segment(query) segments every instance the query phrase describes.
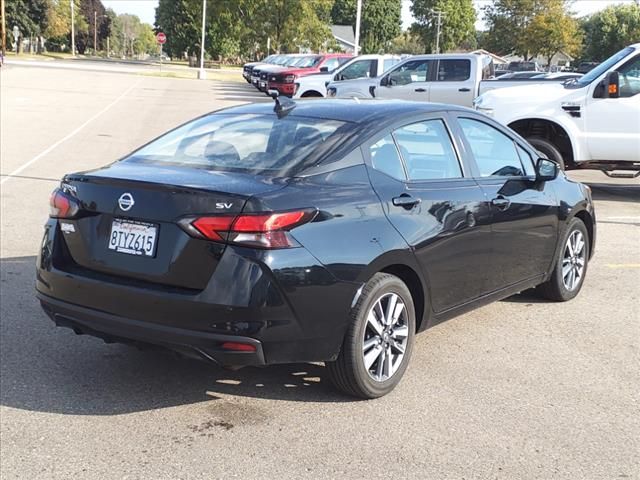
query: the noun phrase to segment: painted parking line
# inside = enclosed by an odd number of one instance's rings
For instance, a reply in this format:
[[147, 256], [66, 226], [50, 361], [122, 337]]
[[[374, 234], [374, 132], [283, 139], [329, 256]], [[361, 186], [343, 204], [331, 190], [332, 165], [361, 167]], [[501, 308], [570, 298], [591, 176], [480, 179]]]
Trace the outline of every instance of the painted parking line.
[[618, 269], [633, 269], [637, 268], [640, 269], [640, 264], [606, 264], [605, 266], [609, 268]]
[[0, 181], [0, 185], [2, 185], [14, 176], [16, 176], [48, 154], [60, 145], [73, 137], [85, 128], [85, 127], [98, 118], [109, 110], [127, 95], [142, 82], [143, 78], [139, 80], [126, 90], [113, 101], [74, 130], [54, 143], [46, 149], [13, 171], [8, 174], [4, 175]]

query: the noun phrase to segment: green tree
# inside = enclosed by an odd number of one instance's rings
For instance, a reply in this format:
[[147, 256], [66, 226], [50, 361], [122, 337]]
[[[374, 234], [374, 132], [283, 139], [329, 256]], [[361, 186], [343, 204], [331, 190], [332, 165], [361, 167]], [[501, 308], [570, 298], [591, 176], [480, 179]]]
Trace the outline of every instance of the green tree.
[[21, 48], [21, 38], [39, 36], [43, 34], [47, 27], [48, 22], [49, 0], [7, 0], [5, 6], [6, 24], [8, 41], [13, 41], [11, 30], [16, 26], [20, 29], [20, 40], [18, 44], [19, 51]]
[[[360, 48], [362, 53], [379, 53], [391, 48], [391, 41], [401, 34], [401, 0], [363, 0], [361, 16]], [[335, 0], [331, 9], [331, 23], [337, 25], [352, 25], [355, 29], [356, 15], [356, 0]]]
[[401, 33], [401, 0], [366, 0], [363, 6], [360, 44], [361, 48], [361, 53], [377, 53], [385, 51], [391, 41]]
[[202, 11], [202, 3], [197, 0], [160, 0], [156, 12], [155, 26], [157, 31], [162, 31], [167, 35], [167, 41], [163, 48], [169, 56], [181, 58], [184, 53], [190, 55], [196, 55], [199, 50], [200, 38], [200, 26]]
[[534, 17], [528, 27], [526, 33], [526, 37], [530, 51], [544, 56], [547, 60], [547, 65], [550, 65], [552, 57], [559, 52], [563, 51], [573, 56], [578, 56], [581, 46], [581, 34], [577, 20], [568, 14], [560, 1], [549, 4], [549, 8]]
[[441, 24], [440, 51], [444, 52], [458, 48], [470, 49], [475, 47], [475, 27], [476, 13], [472, 0], [414, 0], [411, 9], [416, 21], [411, 28], [413, 32], [420, 36], [426, 51], [431, 52], [435, 51], [437, 31], [437, 15], [433, 12], [438, 11], [443, 12]]
[[592, 15], [585, 20], [582, 26], [585, 42], [584, 60], [601, 61], [628, 45], [640, 41], [640, 4], [634, 3], [632, 4], [614, 5]]
[[402, 54], [419, 54], [424, 53], [424, 46], [420, 37], [410, 31], [405, 31], [391, 41], [388, 51], [389, 53]]

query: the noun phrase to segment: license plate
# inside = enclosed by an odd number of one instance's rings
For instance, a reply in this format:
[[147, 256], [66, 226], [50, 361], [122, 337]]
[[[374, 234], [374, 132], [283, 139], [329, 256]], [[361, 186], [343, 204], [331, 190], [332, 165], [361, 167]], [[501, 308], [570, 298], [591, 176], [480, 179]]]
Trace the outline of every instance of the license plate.
[[260, 88], [266, 88], [266, 83], [261, 81], [260, 84]]
[[140, 255], [152, 257], [155, 255], [156, 240], [158, 228], [155, 224], [133, 221], [128, 221], [117, 219], [113, 219], [109, 241], [108, 248], [117, 252], [133, 255]]

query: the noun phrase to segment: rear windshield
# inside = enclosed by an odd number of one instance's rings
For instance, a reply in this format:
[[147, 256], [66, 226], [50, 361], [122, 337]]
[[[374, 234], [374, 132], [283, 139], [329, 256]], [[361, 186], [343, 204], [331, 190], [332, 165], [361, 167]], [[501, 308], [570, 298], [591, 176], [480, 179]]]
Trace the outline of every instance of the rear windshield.
[[216, 170], [235, 171], [258, 174], [285, 175], [304, 165], [308, 157], [316, 157], [329, 150], [342, 138], [342, 133], [348, 129], [347, 123], [334, 120], [289, 116], [280, 119], [275, 115], [265, 115], [249, 114], [237, 115], [220, 113], [206, 116], [184, 125], [158, 138], [121, 161], [138, 162]]

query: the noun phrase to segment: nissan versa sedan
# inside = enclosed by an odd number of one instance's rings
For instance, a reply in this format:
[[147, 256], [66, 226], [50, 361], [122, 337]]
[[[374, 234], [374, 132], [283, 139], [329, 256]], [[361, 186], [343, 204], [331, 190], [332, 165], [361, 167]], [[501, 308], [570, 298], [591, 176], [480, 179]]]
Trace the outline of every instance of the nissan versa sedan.
[[58, 325], [115, 342], [158, 345], [228, 366], [263, 365], [293, 362], [325, 362], [329, 377], [340, 390], [356, 397], [376, 398], [394, 389], [407, 369], [416, 333], [469, 310], [533, 287], [551, 301], [568, 301], [582, 288], [596, 238], [595, 215], [589, 188], [568, 179], [555, 163], [542, 157], [516, 133], [471, 110], [447, 105], [375, 100], [277, 101], [275, 105], [242, 105], [204, 115], [165, 134], [122, 159], [99, 169], [66, 175], [51, 197], [51, 210], [37, 262], [37, 295], [44, 310]]

